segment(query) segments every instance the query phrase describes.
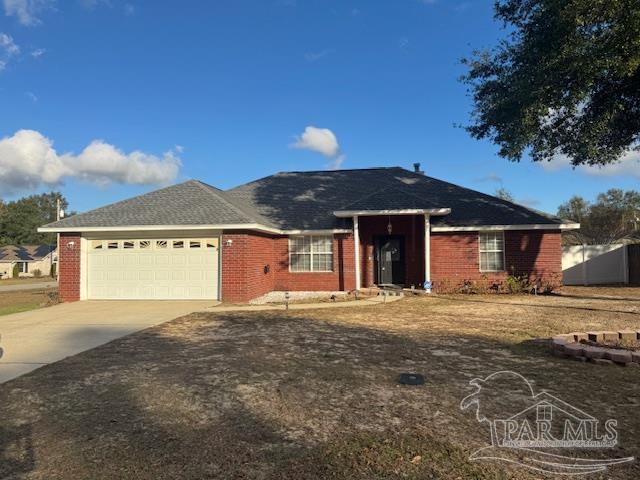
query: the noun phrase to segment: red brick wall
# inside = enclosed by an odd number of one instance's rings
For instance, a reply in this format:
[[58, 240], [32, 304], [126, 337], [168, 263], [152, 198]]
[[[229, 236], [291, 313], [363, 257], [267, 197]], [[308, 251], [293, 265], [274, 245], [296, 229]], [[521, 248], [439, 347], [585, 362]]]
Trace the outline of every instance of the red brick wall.
[[333, 238], [333, 272], [289, 272], [289, 263], [288, 237], [279, 237], [275, 243], [275, 262], [276, 268], [275, 290], [286, 291], [344, 291], [353, 290], [355, 285], [354, 243], [352, 234], [335, 234]]
[[[288, 236], [271, 236], [249, 231], [243, 232], [224, 233], [222, 241], [222, 300], [234, 302], [245, 302], [271, 291], [328, 291], [351, 290], [355, 285], [354, 248], [352, 235], [334, 235], [333, 246], [333, 272], [299, 273], [289, 272]], [[227, 246], [227, 240], [232, 240], [232, 246]]]
[[62, 233], [60, 236], [60, 241], [58, 257], [59, 293], [60, 299], [64, 302], [71, 302], [80, 300], [80, 234], [76, 233]]
[[[533, 279], [546, 279], [551, 280], [561, 278], [562, 269], [561, 262], [562, 257], [561, 238], [560, 232], [541, 231], [505, 231], [505, 272], [491, 273], [485, 275], [492, 280], [502, 280], [512, 273], [519, 276], [527, 276]], [[480, 279], [483, 275], [479, 268], [479, 255], [478, 232], [431, 233], [431, 275], [434, 282], [445, 280], [459, 281]]]

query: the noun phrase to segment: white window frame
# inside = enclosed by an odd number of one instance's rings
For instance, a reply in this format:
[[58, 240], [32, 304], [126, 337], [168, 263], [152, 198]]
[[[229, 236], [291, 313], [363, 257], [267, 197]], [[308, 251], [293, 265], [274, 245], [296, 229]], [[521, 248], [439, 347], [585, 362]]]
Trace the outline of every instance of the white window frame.
[[19, 261], [21, 262], [17, 262], [18, 266], [18, 269], [19, 273], [23, 273], [25, 274], [29, 273], [29, 263], [25, 261]]
[[[288, 246], [289, 254], [289, 273], [332, 273], [334, 270], [333, 266], [334, 254], [333, 235], [319, 234], [311, 235], [293, 235], [289, 236]], [[292, 255], [309, 255], [310, 259], [310, 270], [292, 270]], [[292, 244], [295, 238], [310, 238], [310, 252], [307, 254], [293, 253]], [[331, 255], [331, 269], [327, 270], [320, 270], [314, 269], [314, 255]], [[331, 247], [329, 252], [313, 252], [314, 245], [313, 238], [321, 237], [329, 239]]]
[[[495, 273], [502, 272], [506, 271], [506, 246], [505, 239], [504, 230], [497, 231], [493, 230], [483, 230], [478, 232], [478, 241], [479, 255], [478, 259], [479, 265], [479, 271], [482, 273]], [[495, 270], [485, 269], [482, 268], [482, 253], [496, 253], [501, 251], [502, 255], [502, 263], [503, 261], [502, 269]], [[495, 234], [499, 232], [502, 236], [502, 250], [483, 250], [482, 245], [481, 236], [484, 234]]]

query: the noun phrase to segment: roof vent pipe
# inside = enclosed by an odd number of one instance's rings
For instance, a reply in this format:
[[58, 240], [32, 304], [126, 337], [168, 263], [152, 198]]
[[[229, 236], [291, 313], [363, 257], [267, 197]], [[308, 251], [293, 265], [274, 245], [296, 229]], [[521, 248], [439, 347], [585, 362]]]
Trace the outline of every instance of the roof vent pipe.
[[419, 174], [424, 175], [424, 171], [420, 170], [420, 168], [421, 164], [418, 162], [413, 164], [414, 170], [415, 173]]

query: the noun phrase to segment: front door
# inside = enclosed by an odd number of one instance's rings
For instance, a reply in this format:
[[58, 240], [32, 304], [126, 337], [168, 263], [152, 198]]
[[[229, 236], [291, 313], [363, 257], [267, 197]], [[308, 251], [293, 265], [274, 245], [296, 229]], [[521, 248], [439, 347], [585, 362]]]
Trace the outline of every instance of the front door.
[[376, 237], [375, 244], [376, 273], [377, 275], [376, 284], [381, 285], [389, 284], [400, 285], [404, 285], [405, 281], [405, 265], [404, 242], [404, 237], [396, 235], [390, 235]]

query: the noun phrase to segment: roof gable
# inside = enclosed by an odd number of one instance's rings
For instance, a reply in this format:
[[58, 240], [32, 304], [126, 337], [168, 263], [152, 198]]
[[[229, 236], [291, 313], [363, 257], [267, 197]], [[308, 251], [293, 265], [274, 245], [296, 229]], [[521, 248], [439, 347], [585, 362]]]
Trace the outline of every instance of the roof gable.
[[0, 248], [0, 262], [31, 261], [37, 261], [41, 260], [55, 250], [55, 246], [49, 245], [8, 245]]

